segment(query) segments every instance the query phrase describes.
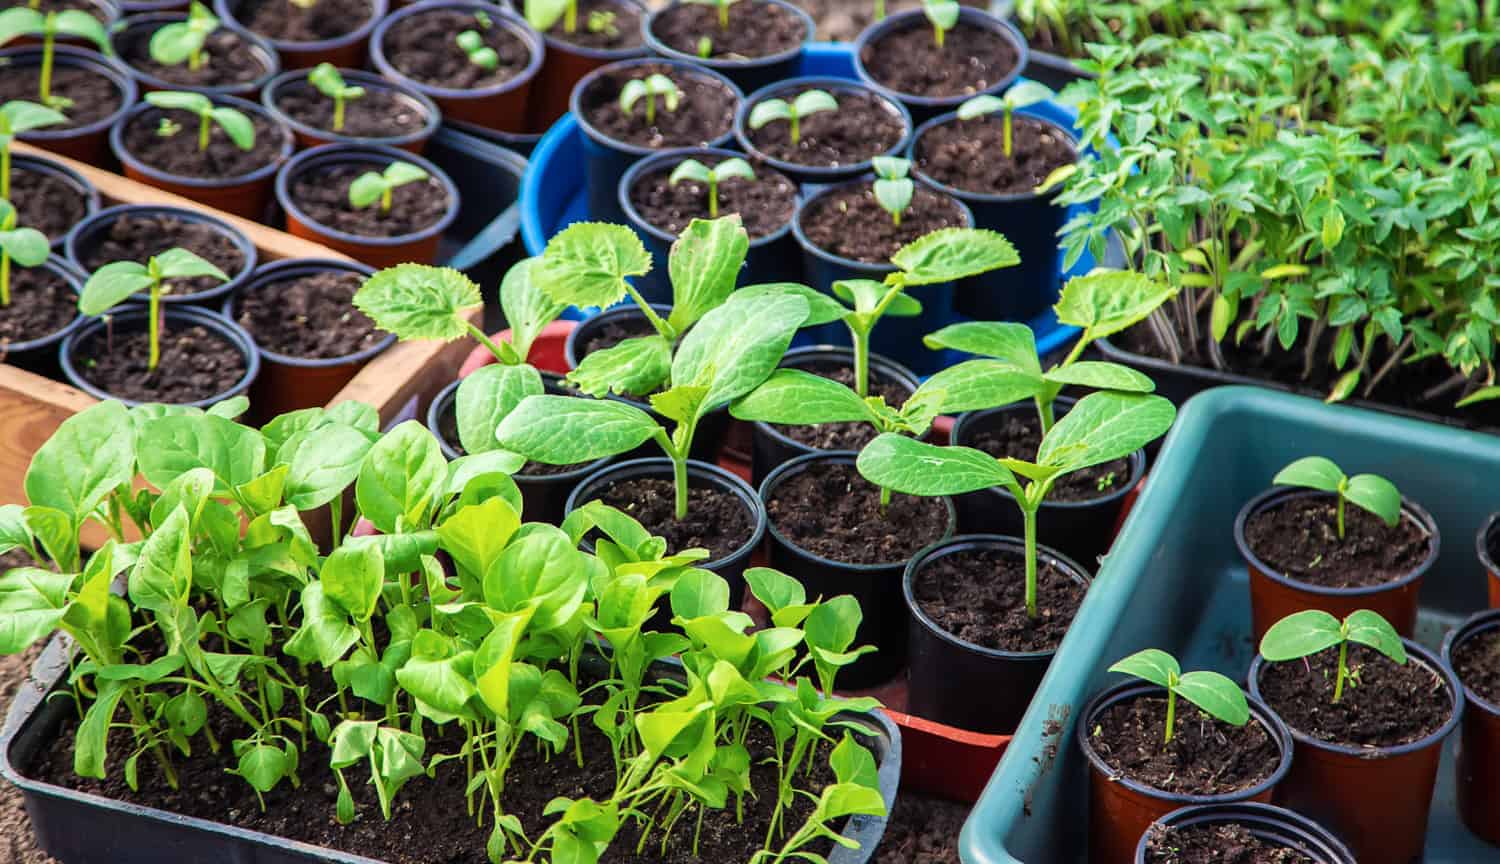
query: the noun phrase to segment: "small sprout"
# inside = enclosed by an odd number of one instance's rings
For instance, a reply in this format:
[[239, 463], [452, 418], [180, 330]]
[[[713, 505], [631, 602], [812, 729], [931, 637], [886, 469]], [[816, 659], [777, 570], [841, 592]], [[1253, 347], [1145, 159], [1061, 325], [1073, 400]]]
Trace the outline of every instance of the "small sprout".
[[482, 10], [478, 10], [473, 13], [473, 19], [481, 30], [490, 30], [493, 26], [493, 21], [490, 15]]
[[1362, 474], [1348, 478], [1335, 463], [1323, 457], [1312, 456], [1297, 460], [1282, 469], [1273, 479], [1273, 484], [1309, 488], [1333, 494], [1337, 497], [1336, 521], [1338, 537], [1342, 540], [1345, 535], [1345, 504], [1346, 500], [1381, 519], [1388, 527], [1394, 527], [1399, 523], [1401, 512], [1401, 494], [1390, 481], [1373, 474]]
[[879, 156], [872, 159], [872, 166], [877, 178], [873, 185], [873, 193], [880, 206], [890, 213], [896, 226], [901, 224], [902, 215], [911, 203], [915, 189], [914, 183], [909, 177], [911, 161], [897, 157]]
[[697, 45], [697, 56], [701, 59], [707, 59], [711, 57], [713, 50], [713, 42], [710, 36], [704, 35], [699, 38]]
[[317, 4], [318, 0], [288, 0], [295, 6], [304, 11], [311, 11]]
[[795, 146], [800, 140], [800, 120], [817, 113], [837, 110], [839, 106], [835, 97], [826, 91], [813, 89], [801, 93], [790, 103], [781, 99], [771, 99], [760, 102], [752, 109], [749, 119], [750, 128], [757, 130], [776, 120], [785, 120], [789, 122], [791, 143]]
[[228, 276], [214, 264], [185, 249], [173, 248], [152, 257], [144, 265], [133, 261], [118, 261], [105, 265], [94, 272], [85, 284], [77, 305], [83, 314], [91, 316], [103, 315], [133, 295], [145, 291], [149, 292], [148, 324], [149, 330], [149, 350], [148, 371], [155, 371], [160, 361], [160, 300], [165, 280], [204, 277], [211, 277], [221, 282], [228, 281]]
[[[524, 15], [528, 23], [535, 29], [542, 32], [548, 31], [562, 19], [565, 33], [572, 34], [577, 32], [577, 0], [524, 0]], [[614, 14], [607, 11], [597, 10], [589, 14], [588, 25], [591, 32], [602, 32], [595, 27], [596, 16], [602, 21], [606, 15], [612, 29]], [[612, 37], [618, 31], [612, 31]]]
[[1126, 674], [1167, 689], [1167, 703], [1164, 744], [1171, 742], [1174, 734], [1176, 700], [1180, 696], [1214, 718], [1234, 726], [1243, 727], [1250, 719], [1248, 702], [1239, 686], [1222, 674], [1204, 670], [1182, 673], [1178, 661], [1168, 653], [1157, 649], [1147, 649], [1122, 659], [1109, 667], [1109, 671]]
[[320, 64], [309, 73], [308, 80], [319, 91], [334, 101], [333, 131], [340, 132], [344, 127], [346, 101], [362, 98], [366, 92], [363, 87], [347, 85], [335, 66], [326, 62]]
[[944, 48], [947, 31], [951, 30], [957, 24], [961, 9], [960, 3], [955, 0], [924, 0], [923, 9], [926, 16], [932, 25], [935, 45], [940, 50]]
[[756, 177], [752, 168], [743, 158], [734, 157], [721, 161], [711, 169], [695, 159], [687, 159], [680, 163], [669, 176], [669, 182], [672, 187], [685, 180], [707, 184], [710, 218], [718, 218], [719, 213], [718, 190], [720, 183], [731, 178], [739, 178], [753, 181]]
[[1097, 482], [1096, 487], [1098, 491], [1102, 492], [1112, 488], [1116, 480], [1116, 476], [1115, 472], [1111, 471], [1100, 477]]
[[1048, 100], [1055, 95], [1051, 89], [1037, 82], [1023, 81], [1011, 87], [1000, 97], [985, 94], [974, 97], [964, 102], [957, 110], [957, 116], [960, 121], [968, 121], [993, 114], [998, 111], [1003, 111], [1003, 153], [1007, 159], [1013, 156], [1013, 112], [1019, 109]]
[[655, 124], [657, 98], [661, 97], [663, 105], [668, 112], [676, 112], [683, 96], [675, 84], [669, 77], [660, 73], [655, 73], [644, 79], [632, 79], [623, 86], [619, 98], [619, 105], [623, 114], [630, 115], [636, 103], [644, 97], [646, 101], [645, 117], [648, 124]]
[[730, 7], [738, 0], [684, 0], [684, 2], [695, 3], [705, 5], [711, 5], [717, 7], [718, 21], [721, 30], [726, 32], [729, 28], [729, 19]]
[[43, 52], [38, 84], [39, 102], [52, 108], [65, 109], [72, 106], [71, 100], [51, 95], [52, 72], [54, 65], [56, 37], [61, 36], [90, 40], [103, 53], [110, 53], [109, 36], [103, 25], [90, 13], [80, 10], [70, 10], [42, 13], [33, 7], [17, 6], [0, 11], [0, 46], [22, 36], [40, 37], [43, 41]]
[[221, 22], [208, 7], [196, 1], [191, 4], [186, 20], [165, 25], [153, 34], [149, 44], [149, 54], [154, 61], [163, 65], [172, 66], [187, 62], [189, 70], [200, 70], [205, 62], [204, 48], [207, 40], [217, 29]]
[[616, 21], [616, 13], [606, 10], [594, 10], [589, 13], [586, 26], [589, 32], [597, 34], [602, 33], [611, 38], [617, 38], [620, 34]]
[[155, 134], [159, 137], [164, 138], [169, 138], [174, 137], [182, 131], [182, 126], [167, 117], [163, 116], [159, 120], [158, 126]]
[[45, 235], [33, 228], [17, 226], [18, 215], [16, 209], [6, 200], [0, 199], [0, 307], [10, 307], [10, 273], [12, 261], [23, 267], [35, 267], [45, 262], [49, 254], [49, 243]]
[[11, 180], [11, 144], [17, 135], [39, 128], [67, 122], [67, 117], [55, 109], [37, 103], [21, 100], [13, 100], [0, 107], [0, 199], [9, 199]]
[[1405, 648], [1399, 635], [1388, 621], [1376, 612], [1361, 609], [1353, 612], [1341, 622], [1328, 612], [1313, 609], [1295, 613], [1273, 624], [1263, 636], [1259, 648], [1260, 654], [1269, 662], [1284, 662], [1308, 657], [1333, 646], [1339, 646], [1337, 674], [1332, 702], [1337, 704], [1341, 699], [1346, 679], [1356, 686], [1359, 680], [1357, 671], [1351, 672], [1347, 664], [1348, 644], [1354, 642], [1372, 648], [1398, 664], [1404, 665], [1407, 661]]
[[183, 110], [195, 115], [199, 118], [198, 141], [198, 150], [202, 152], [207, 150], [213, 125], [217, 125], [238, 148], [245, 151], [253, 149], [255, 141], [255, 132], [253, 123], [249, 117], [234, 108], [215, 105], [210, 98], [200, 93], [181, 91], [158, 91], [145, 94], [145, 98], [151, 105], [164, 110]]
[[499, 61], [498, 54], [484, 42], [482, 35], [474, 30], [466, 30], [459, 34], [455, 38], [458, 45], [467, 55], [469, 62], [485, 70], [492, 71], [498, 67]]
[[419, 166], [403, 161], [391, 162], [382, 172], [369, 171], [359, 176], [350, 184], [348, 193], [350, 204], [356, 209], [364, 209], [379, 199], [382, 214], [388, 213], [392, 205], [393, 191], [400, 186], [427, 179], [430, 175]]

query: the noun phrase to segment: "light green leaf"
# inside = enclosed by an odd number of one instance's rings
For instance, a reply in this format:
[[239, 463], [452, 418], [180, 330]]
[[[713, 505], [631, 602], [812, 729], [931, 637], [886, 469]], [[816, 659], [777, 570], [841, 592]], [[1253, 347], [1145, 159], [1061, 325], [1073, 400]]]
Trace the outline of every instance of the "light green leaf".
[[673, 304], [668, 323], [678, 333], [685, 332], [708, 312], [724, 303], [733, 291], [748, 252], [749, 238], [737, 214], [711, 220], [695, 219], [681, 232], [671, 248], [668, 264], [673, 293]]
[[277, 461], [288, 466], [284, 496], [287, 504], [300, 511], [308, 511], [323, 506], [342, 493], [356, 480], [373, 442], [363, 433], [342, 423], [330, 423], [315, 430], [296, 433], [277, 451]]
[[255, 430], [217, 416], [202, 414], [163, 417], [145, 422], [139, 433], [138, 457], [142, 475], [155, 487], [164, 488], [177, 476], [194, 468], [207, 468], [215, 474], [215, 495], [227, 496], [264, 473], [266, 460], [265, 441]]
[[433, 339], [451, 342], [470, 333], [465, 314], [483, 305], [479, 289], [467, 276], [453, 269], [409, 263], [381, 270], [366, 280], [354, 296], [353, 303], [381, 329], [394, 333], [403, 340]]
[[447, 475], [447, 465], [437, 441], [422, 423], [407, 421], [398, 426], [374, 445], [366, 456], [356, 481], [356, 499], [361, 511], [381, 532], [391, 534], [425, 526], [427, 514], [434, 506], [443, 490]]
[[1243, 726], [1249, 721], [1250, 715], [1248, 703], [1243, 692], [1237, 684], [1222, 674], [1210, 671], [1201, 670], [1185, 673], [1174, 689], [1177, 694], [1217, 719], [1234, 726]]
[[545, 292], [556, 302], [583, 307], [608, 307], [623, 298], [627, 291], [627, 277], [646, 275], [651, 270], [652, 260], [635, 232], [626, 226], [586, 222], [574, 224], [555, 235], [549, 242], [533, 274]]
[[903, 273], [903, 284], [910, 286], [942, 283], [976, 276], [989, 271], [1019, 264], [1020, 258], [1013, 245], [1000, 233], [986, 229], [947, 228], [929, 233], [898, 250], [890, 259]]
[[8, 655], [21, 653], [37, 641], [51, 634], [64, 617], [68, 607], [67, 593], [72, 581], [73, 576], [30, 567], [19, 567], [0, 574], [0, 654]]
[[970, 360], [950, 367], [931, 376], [918, 389], [908, 403], [933, 397], [937, 399], [939, 413], [955, 413], [988, 409], [1009, 404], [1038, 395], [1046, 384], [1039, 375], [1002, 361], [994, 360]]
[[873, 420], [869, 406], [849, 387], [829, 379], [798, 369], [784, 368], [777, 370], [761, 385], [731, 405], [730, 412], [733, 417], [742, 420], [794, 425], [805, 425], [838, 422], [869, 422]]
[[85, 315], [101, 315], [130, 298], [134, 294], [148, 290], [154, 281], [143, 265], [130, 261], [117, 261], [103, 266], [94, 272], [86, 282], [79, 299], [79, 309]]
[[126, 409], [119, 403], [108, 400], [66, 419], [33, 456], [24, 481], [26, 495], [32, 505], [50, 508], [65, 514], [78, 523], [113, 490], [128, 482], [135, 472], [135, 443]]
[[1078, 386], [1102, 390], [1133, 393], [1153, 393], [1155, 386], [1152, 379], [1140, 372], [1129, 367], [1109, 362], [1097, 361], [1078, 361], [1069, 365], [1054, 368], [1045, 373], [1043, 377], [1054, 384]]
[[180, 506], [146, 539], [128, 581], [128, 596], [135, 606], [162, 614], [186, 604], [192, 583], [191, 538], [188, 513]]
[[497, 432], [497, 439], [503, 448], [544, 464], [570, 465], [620, 454], [634, 449], [653, 437], [660, 427], [647, 413], [633, 406], [610, 400], [594, 400], [571, 397], [543, 395], [526, 398], [502, 423]]
[[1384, 478], [1371, 474], [1360, 474], [1350, 478], [1344, 494], [1348, 501], [1380, 518], [1387, 526], [1394, 527], [1399, 523], [1401, 516], [1401, 496], [1396, 486]]
[[930, 349], [946, 348], [1003, 361], [1039, 377], [1042, 371], [1038, 358], [1035, 339], [1030, 327], [1024, 324], [1009, 322], [975, 322], [958, 322], [922, 338], [924, 343]]
[[809, 313], [802, 326], [807, 327], [819, 326], [843, 319], [849, 310], [828, 294], [805, 285], [794, 283], [768, 283], [743, 287], [734, 293], [735, 298], [743, 300], [758, 299], [769, 295], [788, 293], [802, 297], [808, 303]]
[[643, 395], [656, 389], [670, 378], [672, 360], [670, 343], [660, 335], [652, 335], [626, 339], [608, 348], [591, 352], [581, 360], [576, 368], [568, 373], [567, 380], [585, 394], [598, 397], [612, 392], [624, 395]]
[[1136, 272], [1099, 269], [1085, 276], [1073, 278], [1065, 284], [1055, 308], [1060, 323], [1084, 328], [1088, 339], [1103, 338], [1124, 330], [1143, 320], [1166, 301], [1176, 295], [1177, 288]]
[[1108, 671], [1130, 675], [1165, 688], [1171, 687], [1181, 675], [1181, 670], [1177, 660], [1165, 652], [1157, 649], [1146, 649], [1121, 659], [1110, 666]]
[[503, 277], [499, 290], [500, 303], [507, 323], [511, 331], [511, 344], [523, 362], [528, 358], [533, 344], [538, 335], [566, 309], [566, 305], [552, 300], [542, 289], [534, 275], [537, 258], [526, 258], [513, 265]]
[[1272, 480], [1273, 485], [1287, 485], [1314, 489], [1330, 493], [1337, 494], [1345, 479], [1345, 475], [1333, 461], [1321, 456], [1309, 456], [1294, 461], [1279, 471]]
[[319, 577], [324, 589], [324, 596], [340, 607], [357, 621], [368, 621], [376, 609], [385, 581], [385, 564], [380, 546], [374, 544], [350, 542], [342, 545], [331, 553], [323, 564]]
[[459, 438], [468, 454], [478, 454], [499, 448], [494, 434], [501, 422], [525, 397], [544, 394], [544, 386], [540, 374], [528, 365], [512, 366], [493, 364], [482, 367], [463, 379], [458, 388], [455, 401]]
[[1347, 632], [1347, 639], [1374, 649], [1399, 664], [1406, 664], [1407, 654], [1400, 636], [1389, 622], [1376, 612], [1362, 609], [1353, 612], [1343, 621], [1343, 626]]
[[1037, 463], [1070, 472], [1125, 457], [1166, 433], [1175, 418], [1175, 409], [1171, 402], [1159, 396], [1103, 392], [1089, 394], [1077, 402], [1069, 412], [1057, 422], [1044, 438], [1038, 450]]
[[1302, 658], [1337, 645], [1345, 639], [1339, 621], [1333, 616], [1321, 610], [1304, 610], [1282, 619], [1271, 626], [1262, 637], [1259, 648], [1261, 655], [1270, 662], [1282, 662]]
[[925, 496], [956, 495], [996, 486], [1017, 487], [1014, 475], [986, 453], [975, 449], [960, 447], [939, 447], [887, 432], [879, 436], [864, 448], [856, 461], [859, 473], [872, 483], [902, 493]]

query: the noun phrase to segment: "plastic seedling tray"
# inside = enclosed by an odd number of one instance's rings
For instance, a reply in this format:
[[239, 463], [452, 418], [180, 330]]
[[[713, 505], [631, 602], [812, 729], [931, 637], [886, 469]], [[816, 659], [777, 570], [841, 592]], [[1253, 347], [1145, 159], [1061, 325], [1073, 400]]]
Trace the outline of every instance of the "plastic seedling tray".
[[[1487, 604], [1484, 571], [1476, 560], [1473, 537], [1497, 503], [1492, 479], [1500, 475], [1500, 439], [1446, 427], [1256, 388], [1226, 386], [1187, 401], [1146, 484], [998, 768], [963, 831], [962, 856], [966, 864], [1069, 862], [1085, 861], [1087, 780], [1085, 760], [1075, 747], [1073, 724], [1090, 697], [1115, 678], [1104, 671], [1117, 658], [1151, 646], [1177, 654], [1186, 669], [1211, 668], [1243, 682], [1255, 650], [1251, 642], [1247, 574], [1232, 537], [1233, 520], [1244, 502], [1268, 486], [1277, 469], [1305, 455], [1329, 455], [1350, 472], [1376, 471], [1390, 478], [1410, 497], [1430, 509], [1441, 531], [1441, 556], [1422, 584], [1417, 640], [1436, 649], [1448, 628]], [[1448, 738], [1432, 807], [1425, 856], [1427, 864], [1467, 864], [1500, 860], [1500, 850], [1478, 841], [1459, 822], [1454, 794], [1453, 759], [1459, 735]]]

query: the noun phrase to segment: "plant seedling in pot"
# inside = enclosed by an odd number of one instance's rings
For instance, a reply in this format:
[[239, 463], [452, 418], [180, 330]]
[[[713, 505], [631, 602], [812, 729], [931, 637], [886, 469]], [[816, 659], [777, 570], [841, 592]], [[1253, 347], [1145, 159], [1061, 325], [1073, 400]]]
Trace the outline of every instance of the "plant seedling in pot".
[[9, 200], [11, 183], [11, 145], [17, 135], [36, 129], [67, 122], [67, 117], [55, 109], [36, 103], [23, 100], [13, 100], [0, 107], [0, 199]]
[[1051, 89], [1040, 83], [1029, 81], [1021, 81], [1010, 88], [1001, 96], [983, 94], [972, 98], [961, 104], [957, 110], [957, 118], [961, 121], [968, 121], [1002, 112], [1002, 137], [1003, 153], [1006, 158], [1013, 158], [1013, 115], [1016, 110], [1051, 99], [1055, 94]]
[[874, 196], [879, 205], [891, 215], [894, 225], [900, 226], [903, 212], [910, 206], [915, 190], [914, 182], [909, 177], [911, 161], [897, 157], [879, 156], [872, 159], [872, 168], [877, 178], [873, 183], [872, 188]]
[[104, 314], [133, 295], [144, 291], [149, 293], [148, 325], [149, 329], [149, 348], [148, 371], [155, 371], [160, 361], [161, 296], [164, 292], [164, 282], [169, 279], [211, 277], [223, 282], [229, 279], [218, 267], [186, 249], [173, 248], [152, 257], [144, 264], [132, 261], [115, 261], [98, 269], [88, 279], [79, 298], [79, 309], [84, 315], [95, 316]]
[[388, 214], [392, 208], [394, 190], [401, 186], [428, 179], [430, 175], [420, 167], [404, 161], [394, 161], [381, 172], [370, 171], [363, 173], [350, 183], [348, 194], [350, 205], [355, 209], [365, 209], [378, 201], [381, 214]]
[[944, 49], [946, 33], [956, 25], [960, 16], [961, 6], [956, 0], [923, 0], [923, 10], [926, 17], [932, 26], [934, 42], [938, 49]]
[[680, 105], [682, 94], [673, 80], [662, 73], [654, 73], [643, 79], [632, 79], [624, 84], [619, 95], [619, 106], [623, 114], [630, 117], [637, 102], [645, 100], [645, 118], [648, 124], [654, 124], [656, 120], [657, 101], [660, 97], [663, 109], [674, 113]]
[[1332, 461], [1324, 457], [1311, 456], [1299, 459], [1281, 469], [1273, 479], [1273, 484], [1307, 488], [1330, 493], [1336, 497], [1336, 519], [1337, 533], [1340, 540], [1345, 538], [1345, 507], [1346, 501], [1376, 516], [1389, 527], [1395, 527], [1401, 519], [1401, 494], [1391, 481], [1373, 474], [1362, 474], [1349, 477]]
[[836, 111], [839, 106], [834, 96], [826, 91], [814, 89], [805, 91], [794, 98], [791, 102], [781, 99], [768, 99], [756, 104], [747, 120], [751, 129], [758, 130], [772, 122], [779, 120], [788, 120], [791, 144], [796, 145], [800, 140], [800, 120], [820, 112]]
[[60, 36], [78, 38], [91, 42], [106, 54], [111, 53], [108, 34], [104, 27], [92, 14], [79, 10], [68, 10], [44, 13], [26, 6], [15, 6], [0, 12], [0, 46], [20, 36], [40, 37], [43, 41], [41, 69], [39, 74], [38, 99], [44, 105], [63, 110], [71, 107], [71, 101], [51, 94], [52, 71], [54, 66], [56, 37]]
[[718, 22], [721, 30], [727, 31], [729, 27], [729, 16], [731, 6], [739, 0], [682, 0], [682, 2], [714, 6], [717, 10]]
[[27, 268], [38, 266], [45, 262], [50, 253], [49, 243], [45, 235], [33, 228], [17, 227], [18, 211], [6, 200], [0, 198], [0, 307], [8, 308], [11, 302], [10, 289], [11, 262]]
[[498, 54], [486, 44], [481, 34], [475, 30], [465, 30], [455, 37], [456, 43], [466, 55], [470, 63], [488, 71], [492, 71], [498, 68], [499, 60]]
[[1336, 678], [1332, 702], [1339, 703], [1346, 683], [1355, 687], [1359, 682], [1358, 671], [1348, 668], [1347, 657], [1349, 643], [1357, 643], [1370, 647], [1399, 665], [1407, 663], [1407, 655], [1402, 640], [1392, 625], [1376, 612], [1361, 609], [1354, 611], [1341, 622], [1332, 615], [1321, 610], [1305, 610], [1286, 617], [1272, 625], [1263, 636], [1259, 648], [1260, 654], [1269, 662], [1283, 662], [1305, 658], [1335, 646], [1339, 648]]
[[[220, 128], [236, 147], [245, 151], [253, 149], [255, 142], [255, 131], [253, 122], [247, 115], [232, 107], [216, 106], [208, 96], [199, 93], [186, 91], [158, 91], [145, 94], [147, 103], [164, 110], [183, 110], [198, 117], [197, 141], [199, 153], [208, 150], [213, 126]], [[159, 128], [158, 133], [169, 137], [181, 129], [179, 125], [168, 121]]]
[[324, 62], [315, 67], [308, 75], [308, 81], [322, 94], [333, 100], [334, 108], [332, 127], [334, 132], [340, 132], [344, 129], [346, 104], [350, 101], [362, 98], [365, 94], [364, 87], [347, 85], [336, 67], [329, 63]]
[[1181, 697], [1216, 719], [1237, 727], [1245, 726], [1250, 716], [1248, 703], [1243, 692], [1237, 684], [1220, 673], [1204, 670], [1182, 673], [1178, 660], [1160, 649], [1146, 649], [1122, 659], [1109, 667], [1108, 671], [1126, 674], [1164, 688], [1167, 693], [1164, 744], [1169, 744], [1174, 736], [1176, 700]]
[[696, 49], [697, 56], [701, 59], [708, 59], [712, 56], [713, 50], [713, 41], [710, 36], [704, 35], [699, 38]]
[[711, 168], [695, 159], [686, 159], [673, 170], [669, 178], [669, 184], [675, 186], [684, 180], [705, 184], [707, 188], [710, 218], [718, 218], [719, 214], [718, 190], [721, 183], [729, 178], [738, 178], [752, 181], [756, 179], [754, 171], [748, 162], [741, 158], [733, 157], [722, 161]]
[[[547, 32], [561, 19], [564, 32], [571, 35], [578, 31], [578, 7], [577, 0], [527, 0], [524, 4], [524, 15], [528, 23], [539, 32]], [[617, 36], [619, 32], [615, 22], [616, 16], [614, 12], [606, 10], [595, 10], [589, 13], [586, 23], [587, 30], [591, 33], [606, 33], [612, 37]]]
[[218, 28], [221, 22], [208, 7], [195, 0], [190, 6], [186, 20], [168, 24], [158, 29], [152, 36], [149, 43], [149, 54], [154, 61], [165, 66], [174, 66], [186, 63], [189, 69], [195, 71], [202, 68], [207, 59], [204, 48], [208, 39]]

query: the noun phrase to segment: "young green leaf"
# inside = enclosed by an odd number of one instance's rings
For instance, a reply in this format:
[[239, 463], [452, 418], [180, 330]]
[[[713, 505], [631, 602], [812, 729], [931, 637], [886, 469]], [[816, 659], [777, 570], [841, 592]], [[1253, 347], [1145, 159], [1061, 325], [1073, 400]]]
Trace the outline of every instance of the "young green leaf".
[[641, 396], [655, 391], [670, 378], [672, 357], [670, 342], [658, 335], [626, 339], [609, 348], [591, 352], [567, 376], [567, 381], [586, 395], [601, 397], [611, 392], [623, 395]]
[[1165, 652], [1155, 649], [1146, 649], [1114, 663], [1108, 671], [1128, 674], [1164, 688], [1167, 692], [1168, 703], [1166, 712], [1164, 743], [1170, 743], [1174, 735], [1176, 699], [1180, 696], [1218, 720], [1237, 726], [1244, 726], [1250, 717], [1248, 702], [1238, 685], [1218, 672], [1198, 671], [1183, 674], [1176, 659]]
[[946, 32], [956, 26], [960, 15], [961, 5], [955, 0], [923, 0], [923, 9], [926, 16], [933, 28], [934, 42], [939, 49], [944, 48]]
[[1403, 642], [1392, 626], [1380, 614], [1367, 610], [1357, 610], [1341, 621], [1323, 610], [1305, 610], [1286, 617], [1272, 625], [1263, 636], [1259, 648], [1261, 655], [1270, 662], [1284, 662], [1304, 658], [1335, 646], [1339, 648], [1333, 703], [1340, 702], [1345, 684], [1351, 678], [1347, 663], [1348, 643], [1353, 642], [1365, 645], [1379, 652], [1398, 664], [1406, 664], [1407, 656]]
[[737, 215], [711, 220], [693, 219], [673, 243], [669, 256], [668, 266], [673, 295], [673, 307], [668, 319], [669, 326], [675, 333], [684, 333], [710, 311], [720, 306], [731, 296], [748, 252], [749, 238]]
[[331, 63], [324, 62], [319, 64], [308, 74], [307, 79], [318, 91], [334, 101], [335, 106], [332, 121], [332, 128], [336, 133], [344, 130], [346, 102], [364, 97], [365, 91], [364, 87], [347, 85], [337, 68]]
[[901, 493], [924, 496], [941, 496], [962, 494], [996, 486], [1015, 488], [1018, 483], [1012, 473], [983, 451], [962, 447], [942, 447], [914, 440], [901, 435], [886, 433], [877, 437], [860, 452], [856, 463], [859, 473], [872, 483]]
[[669, 185], [676, 186], [679, 182], [688, 181], [701, 183], [707, 186], [710, 219], [719, 219], [719, 205], [718, 188], [724, 181], [734, 178], [752, 181], [756, 178], [753, 168], [743, 158], [733, 157], [722, 161], [711, 168], [694, 159], [686, 159], [675, 168], [669, 177]]
[[1045, 435], [1037, 454], [1037, 464], [1057, 468], [1066, 473], [1126, 457], [1167, 432], [1175, 418], [1175, 408], [1169, 400], [1159, 396], [1105, 392], [1086, 395]]
[[436, 440], [423, 424], [416, 421], [407, 421], [388, 433], [373, 446], [365, 458], [356, 482], [356, 498], [362, 514], [383, 533], [394, 534], [426, 527], [427, 517], [436, 504], [446, 479], [446, 461]]
[[818, 113], [836, 111], [839, 107], [835, 96], [823, 90], [811, 89], [802, 92], [790, 103], [782, 99], [768, 99], [755, 104], [747, 121], [751, 129], [758, 130], [777, 120], [787, 120], [789, 124], [789, 135], [793, 146], [801, 141], [800, 124], [803, 119]]
[[542, 289], [534, 275], [537, 258], [525, 258], [511, 267], [502, 279], [499, 291], [501, 307], [511, 332], [510, 343], [521, 362], [526, 362], [532, 346], [545, 327], [554, 321], [566, 309], [566, 305], [552, 300]]
[[355, 178], [347, 189], [350, 205], [356, 209], [364, 209], [379, 200], [381, 212], [389, 212], [392, 206], [394, 190], [402, 186], [429, 179], [430, 175], [425, 169], [411, 163], [399, 160], [389, 163], [382, 172], [366, 172]]
[[500, 446], [538, 462], [564, 465], [590, 461], [630, 451], [651, 439], [661, 427], [641, 409], [621, 402], [583, 399], [572, 397], [543, 395], [526, 398], [501, 423], [496, 434]]
[[135, 472], [135, 437], [124, 406], [117, 402], [107, 401], [91, 407], [65, 420], [34, 454], [25, 476], [24, 485], [27, 498], [32, 505], [50, 508], [65, 514], [77, 526], [114, 490], [129, 481]]
[[655, 124], [657, 101], [660, 97], [664, 108], [671, 113], [677, 111], [683, 95], [673, 80], [662, 73], [654, 73], [643, 79], [633, 79], [622, 86], [619, 98], [619, 105], [622, 112], [629, 116], [638, 102], [644, 98], [646, 119], [649, 124]]
[[730, 409], [731, 415], [740, 420], [792, 425], [805, 425], [841, 422], [868, 422], [874, 420], [870, 407], [848, 387], [824, 377], [798, 369], [778, 369], [761, 385], [734, 403]]
[[533, 265], [532, 275], [554, 301], [572, 306], [605, 308], [623, 299], [631, 288], [626, 280], [630, 277], [647, 275], [653, 264], [639, 237], [627, 226], [584, 222], [571, 225], [554, 236], [548, 243], [538, 265]]
[[1054, 308], [1060, 322], [1085, 329], [1084, 340], [1104, 338], [1126, 329], [1143, 320], [1164, 302], [1177, 294], [1177, 288], [1135, 272], [1100, 269], [1085, 276], [1072, 278], [1066, 283]]
[[1363, 474], [1348, 478], [1335, 463], [1323, 457], [1312, 456], [1296, 460], [1281, 470], [1273, 479], [1273, 484], [1303, 487], [1331, 493], [1336, 496], [1336, 524], [1338, 536], [1342, 539], [1345, 534], [1345, 501], [1349, 502], [1374, 515], [1393, 528], [1400, 522], [1402, 503], [1400, 492], [1391, 482], [1374, 474]]
[[152, 59], [161, 65], [174, 66], [186, 62], [191, 70], [198, 70], [205, 63], [204, 49], [207, 39], [219, 27], [220, 21], [206, 6], [194, 0], [184, 21], [165, 24], [154, 32], [149, 42], [149, 52]]
[[492, 72], [498, 68], [499, 56], [495, 50], [487, 45], [482, 34], [475, 30], [464, 30], [455, 37], [455, 41], [459, 48], [464, 51], [470, 63], [482, 69]]
[[467, 276], [454, 269], [407, 263], [379, 271], [364, 282], [353, 298], [353, 304], [383, 330], [394, 333], [403, 340], [433, 339], [448, 341], [460, 338], [473, 330], [467, 319], [468, 313], [483, 305], [479, 289]]
[[807, 314], [807, 303], [800, 297], [788, 294], [751, 303], [732, 296], [729, 301], [707, 313], [684, 338], [672, 361], [672, 381], [677, 387], [708, 380], [708, 391], [698, 412], [700, 416], [753, 390], [773, 372]]
[[463, 379], [456, 394], [455, 403], [459, 437], [466, 452], [472, 454], [484, 453], [499, 448], [494, 434], [499, 425], [524, 398], [545, 393], [541, 375], [530, 366], [510, 366], [494, 364], [482, 367]]
[[1013, 245], [1000, 233], [986, 229], [946, 228], [925, 235], [899, 249], [890, 259], [901, 271], [901, 283], [907, 287], [941, 283], [973, 277], [991, 271], [1017, 265], [1021, 261]]
[[872, 185], [873, 194], [878, 204], [891, 215], [895, 225], [900, 225], [903, 213], [909, 207], [915, 191], [914, 182], [909, 178], [910, 162], [902, 158], [885, 156], [878, 156], [871, 159], [876, 178]]

